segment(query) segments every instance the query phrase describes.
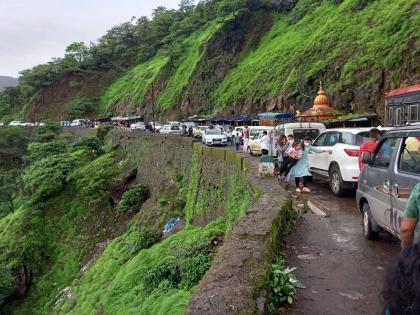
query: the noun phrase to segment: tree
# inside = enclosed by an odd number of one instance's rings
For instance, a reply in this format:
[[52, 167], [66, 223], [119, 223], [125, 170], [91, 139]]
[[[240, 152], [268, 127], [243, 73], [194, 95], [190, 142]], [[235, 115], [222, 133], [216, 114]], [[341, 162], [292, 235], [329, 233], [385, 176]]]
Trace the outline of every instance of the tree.
[[22, 163], [23, 159], [22, 159], [26, 152], [28, 140], [24, 129], [19, 127], [8, 127], [6, 128], [0, 128], [0, 167], [6, 168], [10, 168], [18, 166]]
[[94, 100], [90, 98], [85, 97], [83, 98], [77, 98], [70, 102], [68, 112], [69, 118], [74, 119], [80, 118], [93, 113], [95, 109], [95, 104]]
[[74, 60], [78, 65], [82, 64], [89, 55], [89, 49], [85, 44], [84, 42], [74, 42], [68, 46], [65, 51], [65, 58], [70, 58]]
[[68, 154], [62, 154], [58, 155], [54, 155], [35, 162], [25, 170], [22, 177], [25, 193], [31, 197], [32, 203], [44, 202], [61, 192], [64, 188], [66, 177], [74, 168], [76, 164], [76, 159]]
[[18, 179], [19, 177], [19, 171], [15, 170], [5, 171], [0, 173], [0, 203], [7, 203], [9, 212], [14, 212], [15, 208], [14, 201], [18, 193], [19, 189]]
[[27, 160], [31, 163], [44, 159], [53, 155], [62, 154], [67, 152], [67, 143], [62, 140], [53, 141], [44, 143], [35, 142], [28, 145], [28, 150], [29, 154]]

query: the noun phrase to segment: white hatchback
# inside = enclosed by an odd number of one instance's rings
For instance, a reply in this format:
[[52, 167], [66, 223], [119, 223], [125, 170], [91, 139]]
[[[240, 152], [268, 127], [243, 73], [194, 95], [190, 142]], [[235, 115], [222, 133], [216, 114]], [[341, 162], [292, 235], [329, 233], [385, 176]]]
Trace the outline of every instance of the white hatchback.
[[329, 180], [331, 189], [334, 194], [341, 197], [347, 190], [354, 190], [357, 186], [359, 178], [360, 172], [358, 161], [359, 152], [359, 148], [362, 143], [368, 140], [370, 128], [343, 128], [341, 129], [331, 129], [324, 132], [318, 136], [314, 142], [313, 146], [321, 150], [331, 152], [327, 155], [310, 152], [309, 157], [309, 164], [311, 173], [315, 176]]

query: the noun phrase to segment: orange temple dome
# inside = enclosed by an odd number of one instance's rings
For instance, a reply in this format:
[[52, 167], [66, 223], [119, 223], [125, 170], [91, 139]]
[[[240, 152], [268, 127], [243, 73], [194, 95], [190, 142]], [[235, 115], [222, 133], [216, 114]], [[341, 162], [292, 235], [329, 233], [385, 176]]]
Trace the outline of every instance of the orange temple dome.
[[318, 96], [315, 98], [314, 103], [314, 107], [318, 106], [323, 107], [327, 106], [328, 107], [330, 105], [328, 97], [327, 97], [322, 85], [322, 82], [320, 85], [320, 88], [318, 92]]

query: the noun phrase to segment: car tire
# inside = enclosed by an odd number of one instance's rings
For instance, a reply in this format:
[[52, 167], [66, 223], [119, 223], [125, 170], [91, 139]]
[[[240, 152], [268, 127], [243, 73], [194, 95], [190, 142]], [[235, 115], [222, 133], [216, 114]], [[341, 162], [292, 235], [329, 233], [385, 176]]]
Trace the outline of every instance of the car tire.
[[345, 193], [344, 183], [339, 169], [337, 165], [333, 165], [330, 170], [329, 176], [330, 186], [331, 190], [335, 195], [340, 197], [344, 195]]
[[251, 156], [253, 156], [253, 154], [250, 146], [248, 146], [247, 151], [250, 155]]
[[366, 201], [363, 205], [362, 210], [362, 217], [364, 232], [366, 239], [373, 240], [378, 238], [379, 233], [373, 230], [372, 227], [372, 217], [369, 204]]

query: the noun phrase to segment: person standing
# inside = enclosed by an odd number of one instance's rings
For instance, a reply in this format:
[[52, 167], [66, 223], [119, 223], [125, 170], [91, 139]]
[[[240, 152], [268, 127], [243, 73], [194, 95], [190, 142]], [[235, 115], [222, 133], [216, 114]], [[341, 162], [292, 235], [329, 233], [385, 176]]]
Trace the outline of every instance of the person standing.
[[248, 145], [250, 137], [250, 132], [248, 126], [245, 126], [243, 134], [243, 152], [246, 153], [247, 153]]
[[401, 225], [400, 233], [400, 237], [402, 244], [403, 248], [412, 244], [414, 240], [415, 230], [416, 232], [416, 226], [419, 233], [420, 226], [418, 227], [418, 223], [420, 215], [420, 183], [418, 183], [413, 188], [408, 201], [403, 215], [403, 219]]
[[276, 156], [278, 165], [278, 169], [281, 169], [285, 156], [286, 156], [285, 153], [288, 149], [290, 147], [287, 141], [287, 139], [285, 135], [283, 134], [281, 135], [280, 135], [275, 143]]
[[263, 156], [265, 156], [269, 155], [269, 153], [271, 146], [271, 139], [267, 132], [268, 131], [263, 131], [263, 136], [260, 141], [261, 145], [261, 152]]
[[290, 176], [295, 178], [296, 192], [308, 192], [312, 191], [307, 187], [308, 180], [312, 175], [309, 170], [309, 152], [320, 153], [327, 153], [328, 151], [319, 150], [319, 149], [312, 146], [312, 139], [306, 136], [303, 142], [304, 149], [302, 154], [302, 158], [294, 165], [290, 172]]
[[241, 137], [242, 136], [239, 130], [235, 130], [234, 132], [233, 130], [232, 137], [235, 144], [235, 147], [237, 152], [240, 151]]
[[372, 128], [369, 132], [369, 140], [361, 144], [359, 148], [359, 154], [358, 158], [359, 166], [360, 171], [363, 171], [366, 166], [363, 162], [363, 155], [366, 153], [370, 153], [370, 154], [374, 153], [378, 141], [381, 134], [380, 130], [376, 128]]

